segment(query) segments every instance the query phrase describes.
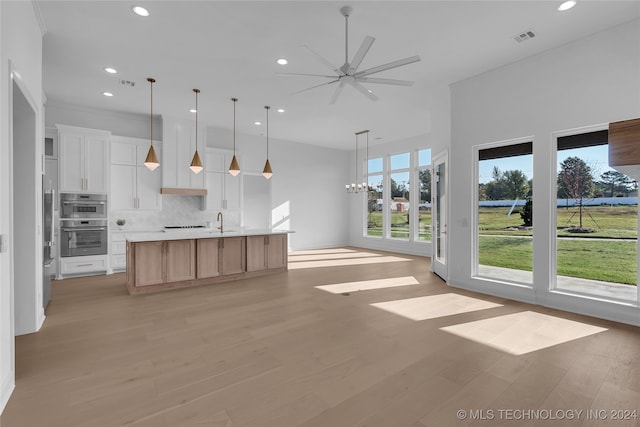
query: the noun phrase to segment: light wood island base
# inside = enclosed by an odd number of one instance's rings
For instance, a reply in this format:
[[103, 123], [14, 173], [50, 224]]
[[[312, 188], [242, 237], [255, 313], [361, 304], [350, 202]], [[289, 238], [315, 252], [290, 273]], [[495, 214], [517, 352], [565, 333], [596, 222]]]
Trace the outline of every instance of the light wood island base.
[[288, 257], [287, 234], [277, 234], [186, 239], [174, 240], [127, 241], [127, 263], [126, 278], [127, 288], [130, 294], [139, 294], [181, 288], [208, 285], [287, 271]]

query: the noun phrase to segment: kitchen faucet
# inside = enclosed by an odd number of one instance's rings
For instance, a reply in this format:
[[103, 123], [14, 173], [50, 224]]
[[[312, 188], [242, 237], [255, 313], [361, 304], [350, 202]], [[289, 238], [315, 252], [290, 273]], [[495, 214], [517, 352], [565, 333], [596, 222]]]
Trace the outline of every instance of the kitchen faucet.
[[220, 231], [220, 233], [223, 233], [223, 216], [222, 212], [218, 212], [216, 220], [220, 222], [220, 226], [218, 228]]

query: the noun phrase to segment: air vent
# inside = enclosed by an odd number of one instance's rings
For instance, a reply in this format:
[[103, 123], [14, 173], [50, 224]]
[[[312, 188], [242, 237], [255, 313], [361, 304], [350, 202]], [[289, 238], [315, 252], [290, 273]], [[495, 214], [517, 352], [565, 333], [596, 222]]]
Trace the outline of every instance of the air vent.
[[514, 40], [519, 43], [533, 38], [537, 36], [536, 35], [535, 32], [531, 29], [530, 29], [513, 36]]
[[135, 86], [135, 82], [127, 80], [121, 79], [119, 81], [121, 85], [130, 87], [134, 87]]

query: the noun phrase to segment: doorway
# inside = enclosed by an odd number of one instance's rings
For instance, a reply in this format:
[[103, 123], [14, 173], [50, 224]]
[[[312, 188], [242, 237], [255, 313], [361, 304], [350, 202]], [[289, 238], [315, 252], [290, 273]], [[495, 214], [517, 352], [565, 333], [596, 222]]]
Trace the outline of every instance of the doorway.
[[432, 244], [433, 246], [431, 267], [432, 271], [446, 281], [448, 276], [447, 257], [447, 204], [448, 182], [448, 155], [446, 151], [433, 157], [433, 163], [434, 179], [432, 179], [432, 220], [433, 234]]

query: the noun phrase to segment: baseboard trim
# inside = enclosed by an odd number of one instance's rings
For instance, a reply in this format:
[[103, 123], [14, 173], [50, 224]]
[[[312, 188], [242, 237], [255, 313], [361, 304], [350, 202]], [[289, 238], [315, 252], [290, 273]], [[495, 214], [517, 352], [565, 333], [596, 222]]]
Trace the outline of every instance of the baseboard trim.
[[15, 387], [15, 371], [11, 370], [3, 380], [0, 389], [0, 414], [2, 414]]

